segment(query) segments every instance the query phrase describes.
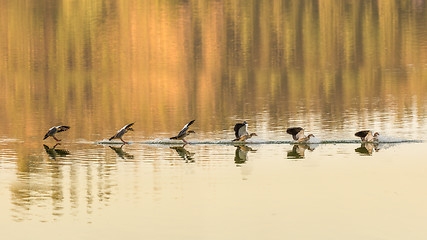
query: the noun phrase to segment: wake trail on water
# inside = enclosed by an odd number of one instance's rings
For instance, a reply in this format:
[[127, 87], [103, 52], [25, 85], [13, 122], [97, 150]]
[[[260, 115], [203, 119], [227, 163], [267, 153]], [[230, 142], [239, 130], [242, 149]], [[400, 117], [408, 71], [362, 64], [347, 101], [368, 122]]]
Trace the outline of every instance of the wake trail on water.
[[[195, 141], [187, 141], [192, 145], [251, 145], [276, 144], [350, 144], [363, 143], [358, 139], [342, 139], [322, 140], [318, 138], [311, 138], [308, 142], [300, 143], [295, 141], [287, 140], [271, 140], [251, 139], [244, 142], [235, 141], [229, 140], [217, 140]], [[175, 140], [165, 139], [153, 139], [155, 140], [139, 141], [129, 141], [128, 144], [158, 145], [181, 145], [185, 144], [184, 142]], [[372, 144], [393, 143], [417, 143], [424, 142], [421, 140], [416, 140], [402, 139], [384, 136], [380, 136], [378, 141], [372, 142]], [[119, 145], [124, 144], [119, 141], [115, 141], [101, 140], [96, 144], [104, 144], [108, 145], [110, 144]]]

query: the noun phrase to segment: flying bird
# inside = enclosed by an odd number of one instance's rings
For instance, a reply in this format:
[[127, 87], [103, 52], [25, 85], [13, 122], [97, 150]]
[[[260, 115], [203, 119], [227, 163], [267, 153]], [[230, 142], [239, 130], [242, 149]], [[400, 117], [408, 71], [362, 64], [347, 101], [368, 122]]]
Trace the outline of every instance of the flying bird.
[[378, 141], [378, 136], [381, 135], [377, 132], [376, 132], [373, 134], [371, 130], [364, 130], [355, 133], [355, 136], [360, 137], [362, 142], [369, 142]]
[[133, 130], [135, 129], [131, 128], [134, 124], [136, 122], [132, 123], [131, 123], [124, 126], [124, 127], [117, 131], [117, 133], [108, 140], [111, 141], [113, 139], [119, 139], [125, 144], [129, 143], [125, 141], [124, 141], [122, 137], [129, 131], [135, 131]]
[[243, 142], [252, 137], [257, 135], [258, 134], [254, 133], [249, 134], [247, 130], [248, 125], [246, 121], [242, 122], [244, 123], [239, 123], [235, 124], [234, 129], [235, 133], [235, 137], [237, 137], [232, 141], [243, 141]]
[[291, 127], [293, 128], [288, 128], [286, 131], [287, 133], [292, 135], [293, 139], [298, 142], [305, 142], [309, 141], [311, 137], [316, 137], [312, 134], [310, 134], [307, 136], [304, 135], [304, 129], [300, 127]]
[[188, 131], [190, 125], [194, 123], [195, 120], [192, 120], [184, 126], [182, 130], [177, 134], [179, 135], [169, 138], [172, 140], [181, 140], [185, 143], [187, 144], [188, 143], [184, 138], [192, 133], [196, 133], [192, 130]]
[[71, 127], [67, 126], [54, 126], [56, 127], [51, 127], [45, 135], [43, 139], [44, 140], [49, 137], [51, 136], [52, 137], [57, 141], [61, 141], [61, 140], [56, 138], [55, 135], [57, 133], [65, 131], [69, 129]]

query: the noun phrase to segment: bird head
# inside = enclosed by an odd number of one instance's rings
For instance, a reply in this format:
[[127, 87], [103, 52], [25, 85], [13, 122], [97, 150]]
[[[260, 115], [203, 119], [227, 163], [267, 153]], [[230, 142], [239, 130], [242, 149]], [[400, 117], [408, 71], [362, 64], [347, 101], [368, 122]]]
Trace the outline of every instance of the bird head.
[[312, 134], [310, 134], [307, 136], [310, 140], [311, 137], [316, 137]]
[[132, 128], [128, 128], [127, 131], [134, 131], [134, 129]]
[[187, 132], [188, 134], [193, 133], [194, 135], [195, 131], [191, 130]]
[[251, 137], [254, 136], [259, 136], [255, 133], [251, 133], [250, 135]]
[[380, 135], [378, 132], [375, 132], [374, 135], [374, 137], [376, 137]]

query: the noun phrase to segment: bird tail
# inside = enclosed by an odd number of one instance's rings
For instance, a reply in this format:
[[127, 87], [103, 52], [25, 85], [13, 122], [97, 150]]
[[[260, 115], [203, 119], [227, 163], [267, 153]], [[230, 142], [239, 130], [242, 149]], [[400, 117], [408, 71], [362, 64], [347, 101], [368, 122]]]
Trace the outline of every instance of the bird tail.
[[177, 139], [176, 135], [175, 137], [172, 137], [169, 139], [174, 140], [172, 139]]
[[49, 137], [49, 136], [50, 135], [46, 134], [43, 139], [44, 140]]
[[114, 136], [110, 138], [109, 139], [110, 142], [113, 138], [114, 139], [115, 136]]

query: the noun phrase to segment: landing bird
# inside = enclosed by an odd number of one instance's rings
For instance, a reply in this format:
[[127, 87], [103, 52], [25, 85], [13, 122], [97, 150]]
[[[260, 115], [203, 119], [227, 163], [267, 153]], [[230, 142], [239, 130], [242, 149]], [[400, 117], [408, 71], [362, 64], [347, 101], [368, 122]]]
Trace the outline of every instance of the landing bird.
[[311, 137], [316, 137], [312, 134], [310, 134], [307, 136], [304, 135], [304, 129], [300, 127], [294, 127], [292, 128], [288, 128], [286, 131], [287, 133], [292, 135], [293, 139], [298, 142], [305, 142], [309, 141]]
[[50, 128], [46, 134], [45, 135], [43, 139], [44, 140], [49, 137], [51, 136], [52, 137], [57, 141], [61, 141], [61, 140], [56, 138], [55, 135], [57, 133], [68, 130], [71, 127], [67, 126], [57, 126]]
[[257, 136], [257, 134], [255, 133], [248, 134], [247, 129], [248, 125], [246, 121], [242, 122], [244, 123], [237, 123], [234, 127], [235, 134], [236, 138], [232, 141], [245, 141], [253, 136]]
[[117, 131], [117, 133], [108, 140], [111, 141], [113, 139], [119, 139], [125, 144], [129, 143], [127, 142], [122, 139], [123, 135], [127, 133], [129, 131], [135, 131], [133, 130], [135, 129], [131, 128], [134, 124], [135, 122], [124, 126], [124, 127]]
[[196, 133], [192, 130], [188, 131], [189, 127], [195, 120], [193, 120], [191, 121], [185, 125], [181, 131], [179, 132], [177, 136], [169, 138], [172, 140], [182, 140], [183, 142], [187, 144], [188, 143], [184, 138], [192, 133]]
[[376, 131], [373, 135], [371, 130], [364, 130], [355, 133], [355, 136], [360, 137], [362, 142], [369, 142], [378, 141], [378, 136], [381, 135], [377, 132]]

